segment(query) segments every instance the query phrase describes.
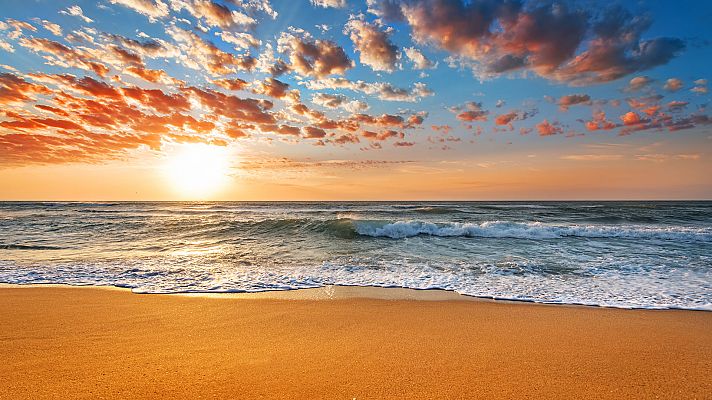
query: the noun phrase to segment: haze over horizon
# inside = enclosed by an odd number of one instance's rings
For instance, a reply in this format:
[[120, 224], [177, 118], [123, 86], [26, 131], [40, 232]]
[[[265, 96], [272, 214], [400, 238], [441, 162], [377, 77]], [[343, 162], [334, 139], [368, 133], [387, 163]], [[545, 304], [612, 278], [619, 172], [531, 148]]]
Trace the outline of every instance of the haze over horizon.
[[0, 200], [585, 200], [712, 199], [712, 135], [708, 91], [712, 4], [704, 1], [662, 2], [618, 1], [604, 8], [590, 1], [332, 0], [134, 0], [1, 2], [0, 35]]

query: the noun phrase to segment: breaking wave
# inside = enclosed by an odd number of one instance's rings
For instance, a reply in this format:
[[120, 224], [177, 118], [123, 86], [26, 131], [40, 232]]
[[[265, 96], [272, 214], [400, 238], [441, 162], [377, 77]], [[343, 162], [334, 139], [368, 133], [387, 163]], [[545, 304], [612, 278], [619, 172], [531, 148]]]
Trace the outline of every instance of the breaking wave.
[[536, 222], [523, 223], [519, 222], [493, 221], [478, 223], [437, 223], [418, 221], [379, 222], [375, 221], [353, 221], [356, 232], [360, 235], [374, 237], [384, 237], [396, 239], [425, 235], [444, 237], [472, 237], [495, 238], [540, 239], [555, 239], [569, 237], [644, 239], [708, 242], [712, 241], [712, 229], [706, 228], [675, 227], [619, 226], [595, 225], [553, 225]]
[[256, 221], [238, 222], [228, 226], [220, 225], [215, 227], [215, 234], [228, 236], [232, 233], [246, 230], [262, 234], [268, 233], [277, 234], [321, 233], [344, 239], [362, 238], [366, 237], [400, 239], [419, 236], [487, 238], [504, 238], [538, 240], [557, 239], [570, 237], [593, 238], [610, 238], [675, 241], [686, 242], [712, 242], [712, 228], [704, 227], [639, 225], [573, 224], [556, 224], [537, 222], [489, 221], [481, 222], [445, 222], [439, 223], [414, 220], [393, 221], [385, 220], [372, 220], [349, 218], [327, 219], [294, 218], [290, 219], [267, 219]]

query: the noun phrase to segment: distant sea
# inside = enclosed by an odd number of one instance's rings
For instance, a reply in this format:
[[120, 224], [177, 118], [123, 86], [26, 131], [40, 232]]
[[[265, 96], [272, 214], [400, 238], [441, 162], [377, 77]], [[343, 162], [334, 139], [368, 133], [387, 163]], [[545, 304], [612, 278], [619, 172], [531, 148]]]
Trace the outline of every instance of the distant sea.
[[26, 284], [114, 285], [142, 293], [208, 292], [246, 292], [311, 288], [327, 285], [352, 285], [452, 290], [470, 296], [549, 303], [581, 304], [629, 308], [675, 308], [712, 310], [712, 202], [138, 202], [92, 203], [0, 202], [0, 283]]

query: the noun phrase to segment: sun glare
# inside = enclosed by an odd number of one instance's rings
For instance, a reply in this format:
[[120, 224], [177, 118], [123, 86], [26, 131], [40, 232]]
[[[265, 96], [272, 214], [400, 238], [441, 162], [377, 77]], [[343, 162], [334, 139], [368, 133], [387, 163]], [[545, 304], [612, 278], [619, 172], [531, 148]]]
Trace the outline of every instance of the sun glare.
[[192, 199], [203, 199], [213, 195], [226, 185], [229, 176], [230, 160], [228, 148], [224, 147], [200, 144], [191, 144], [178, 147], [175, 153], [169, 155], [164, 170], [169, 181], [181, 197]]

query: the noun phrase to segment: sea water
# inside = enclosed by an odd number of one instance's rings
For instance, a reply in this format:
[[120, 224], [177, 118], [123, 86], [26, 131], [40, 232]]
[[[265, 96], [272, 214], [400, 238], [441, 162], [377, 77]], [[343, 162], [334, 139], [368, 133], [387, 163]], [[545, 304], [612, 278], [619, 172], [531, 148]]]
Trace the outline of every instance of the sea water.
[[114, 285], [142, 293], [209, 292], [246, 292], [311, 288], [329, 285], [352, 285], [452, 290], [465, 295], [537, 302], [579, 304], [631, 308], [678, 308], [712, 310], [712, 202], [134, 202], [96, 203], [0, 202], [0, 282], [22, 284]]

